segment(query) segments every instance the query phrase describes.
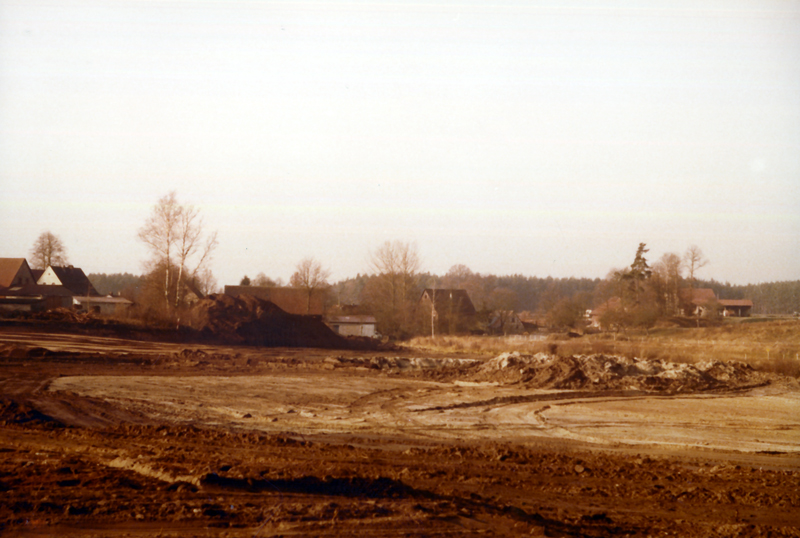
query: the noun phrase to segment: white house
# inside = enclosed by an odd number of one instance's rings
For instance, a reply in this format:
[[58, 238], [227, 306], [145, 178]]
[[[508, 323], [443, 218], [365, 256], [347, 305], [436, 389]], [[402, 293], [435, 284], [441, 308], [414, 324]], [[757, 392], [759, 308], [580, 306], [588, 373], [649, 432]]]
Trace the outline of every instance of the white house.
[[99, 295], [85, 274], [82, 269], [71, 266], [64, 267], [54, 266], [47, 267], [38, 280], [36, 284], [43, 285], [53, 285], [62, 286], [68, 289], [76, 296], [97, 296]]

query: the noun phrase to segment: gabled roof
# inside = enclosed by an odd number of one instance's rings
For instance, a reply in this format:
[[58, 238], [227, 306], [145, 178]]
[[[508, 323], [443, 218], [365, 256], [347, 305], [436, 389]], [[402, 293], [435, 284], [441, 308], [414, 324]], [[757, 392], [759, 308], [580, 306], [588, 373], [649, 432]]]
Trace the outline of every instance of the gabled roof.
[[33, 276], [25, 258], [0, 258], [0, 288], [9, 287], [13, 285], [25, 285], [34, 284]]
[[741, 300], [737, 299], [738, 300], [722, 300], [722, 299], [718, 301], [722, 306], [727, 307], [753, 307], [753, 301], [745, 299]]
[[325, 291], [319, 289], [312, 291], [310, 309], [309, 308], [307, 291], [301, 288], [281, 287], [237, 286], [225, 285], [224, 294], [229, 296], [236, 297], [247, 295], [270, 301], [286, 312], [294, 314], [307, 315], [322, 315], [324, 310], [324, 303]]
[[452, 306], [456, 306], [459, 310], [458, 314], [462, 316], [476, 316], [476, 310], [465, 289], [428, 289], [423, 290], [420, 300], [433, 301], [436, 310], [442, 312]]
[[702, 305], [716, 300], [716, 296], [713, 290], [709, 288], [682, 288], [679, 292], [680, 299], [685, 303], [697, 305]]
[[62, 286], [68, 289], [77, 295], [90, 296], [97, 296], [101, 295], [95, 289], [82, 269], [71, 266], [51, 266], [47, 267], [55, 274]]
[[197, 300], [205, 298], [206, 294], [202, 292], [197, 284], [193, 279], [189, 279], [184, 282], [185, 287], [187, 292], [193, 294]]

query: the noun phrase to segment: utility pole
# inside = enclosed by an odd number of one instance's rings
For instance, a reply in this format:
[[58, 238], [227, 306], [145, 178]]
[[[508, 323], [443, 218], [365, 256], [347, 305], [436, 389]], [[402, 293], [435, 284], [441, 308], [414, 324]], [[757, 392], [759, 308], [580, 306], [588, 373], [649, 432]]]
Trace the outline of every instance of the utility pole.
[[435, 306], [435, 284], [431, 291], [431, 337], [435, 339], [435, 319], [436, 315]]

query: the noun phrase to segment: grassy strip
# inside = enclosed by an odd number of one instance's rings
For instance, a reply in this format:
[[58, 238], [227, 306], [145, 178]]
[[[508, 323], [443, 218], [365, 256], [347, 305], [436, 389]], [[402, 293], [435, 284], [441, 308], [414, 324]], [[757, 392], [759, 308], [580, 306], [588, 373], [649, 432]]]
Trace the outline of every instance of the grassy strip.
[[682, 363], [692, 363], [704, 361], [742, 361], [761, 371], [771, 372], [800, 378], [800, 320], [768, 320], [758, 323], [726, 322], [717, 327], [693, 328], [659, 328], [646, 332], [630, 331], [624, 335], [604, 333], [572, 338], [562, 335], [553, 334], [535, 339], [530, 337], [456, 336], [420, 337], [412, 340], [407, 344], [416, 349], [422, 349], [440, 353], [463, 354], [483, 354], [490, 356], [509, 351], [531, 354], [542, 352], [566, 356], [601, 353]]

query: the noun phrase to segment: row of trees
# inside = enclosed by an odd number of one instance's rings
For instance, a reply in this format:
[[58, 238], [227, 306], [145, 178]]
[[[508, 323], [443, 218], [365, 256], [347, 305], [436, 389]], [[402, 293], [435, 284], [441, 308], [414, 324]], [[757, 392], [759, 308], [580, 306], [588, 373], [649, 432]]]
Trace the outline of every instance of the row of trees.
[[[381, 333], [399, 337], [424, 332], [431, 322], [417, 312], [417, 304], [424, 288], [466, 289], [480, 316], [495, 311], [526, 311], [554, 326], [564, 327], [575, 326], [583, 320], [585, 311], [617, 296], [624, 307], [615, 314], [621, 318], [608, 323], [648, 326], [660, 317], [675, 315], [681, 311], [680, 292], [682, 287], [710, 286], [723, 298], [752, 298], [757, 304], [757, 312], [793, 312], [800, 308], [800, 282], [747, 286], [734, 286], [698, 280], [698, 271], [709, 263], [699, 248], [692, 245], [683, 256], [668, 252], [651, 266], [646, 258], [648, 248], [641, 242], [630, 267], [612, 270], [605, 279], [481, 275], [462, 265], [455, 265], [443, 276], [420, 272], [421, 261], [415, 244], [389, 240], [371, 252], [368, 274], [329, 284], [330, 271], [314, 258], [303, 258], [287, 284], [307, 291], [309, 309], [313, 293], [323, 289], [329, 290], [329, 304], [355, 304], [376, 317]], [[180, 203], [174, 191], [158, 200], [144, 225], [138, 231], [138, 237], [148, 248], [150, 253], [144, 277], [129, 275], [90, 275], [102, 292], [113, 292], [125, 288], [144, 309], [146, 315], [178, 322], [186, 306], [187, 290], [216, 291], [216, 282], [208, 266], [217, 245], [217, 233], [206, 233], [202, 217], [196, 207]], [[50, 232], [45, 232], [38, 239], [31, 252], [32, 265], [37, 268], [68, 263], [63, 242]], [[240, 284], [259, 286], [282, 286], [283, 282], [260, 273], [252, 280], [245, 276]]]

